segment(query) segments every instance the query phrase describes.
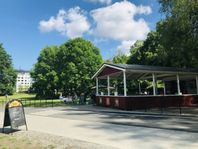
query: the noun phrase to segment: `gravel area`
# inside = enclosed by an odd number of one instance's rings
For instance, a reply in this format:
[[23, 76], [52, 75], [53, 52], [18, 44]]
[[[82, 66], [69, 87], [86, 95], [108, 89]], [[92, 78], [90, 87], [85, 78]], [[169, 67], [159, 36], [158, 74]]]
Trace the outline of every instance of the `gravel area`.
[[44, 148], [51, 149], [117, 149], [109, 146], [106, 146], [98, 144], [94, 144], [94, 143], [77, 140], [60, 136], [57, 136], [49, 134], [33, 131], [18, 131], [10, 134], [12, 135], [18, 138], [18, 139], [22, 139], [26, 138], [30, 140], [33, 144], [38, 144], [44, 147]]

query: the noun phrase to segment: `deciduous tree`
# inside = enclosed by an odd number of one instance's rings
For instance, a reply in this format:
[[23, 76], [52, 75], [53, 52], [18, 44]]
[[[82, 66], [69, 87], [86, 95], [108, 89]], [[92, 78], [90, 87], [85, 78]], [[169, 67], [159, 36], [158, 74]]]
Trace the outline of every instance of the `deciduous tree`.
[[77, 39], [70, 40], [64, 44], [60, 46], [60, 49], [57, 55], [58, 72], [59, 76], [59, 80], [60, 86], [62, 86], [64, 93], [69, 94], [75, 94], [79, 95], [82, 93], [87, 94], [91, 91], [90, 90], [93, 85], [93, 81], [91, 78], [92, 76], [102, 64], [102, 58], [100, 54], [100, 50], [93, 45], [90, 41], [87, 41], [81, 38], [75, 38]]
[[3, 47], [1, 43], [0, 45], [0, 95], [11, 94], [13, 94], [14, 91], [16, 86], [15, 87], [16, 81], [16, 73], [14, 69], [13, 70], [12, 61], [10, 55], [9, 56]]
[[60, 46], [56, 46], [48, 47], [42, 50], [38, 59], [38, 62], [36, 63], [32, 73], [32, 76], [35, 80], [34, 86], [38, 95], [41, 95], [47, 97], [53, 97], [54, 93], [60, 91], [65, 95], [72, 95], [76, 94], [79, 95], [82, 93], [85, 95], [89, 93], [93, 84], [92, 76], [102, 63], [102, 58], [99, 49], [97, 48], [90, 42], [81, 38], [77, 38], [68, 41]]
[[33, 72], [32, 70], [31, 75], [34, 79], [34, 82], [33, 87], [38, 96], [53, 97], [54, 97], [55, 93], [55, 89], [58, 89], [58, 82], [59, 80], [56, 68], [56, 62], [57, 54], [58, 50], [59, 50], [57, 46], [50, 46], [52, 47], [47, 47], [42, 50], [41, 51], [37, 62], [34, 67]]

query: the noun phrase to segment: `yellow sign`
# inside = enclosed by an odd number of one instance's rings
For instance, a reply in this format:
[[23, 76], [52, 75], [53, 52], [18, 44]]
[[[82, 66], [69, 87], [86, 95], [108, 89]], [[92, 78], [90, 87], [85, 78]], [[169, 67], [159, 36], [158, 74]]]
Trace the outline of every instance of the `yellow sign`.
[[15, 100], [10, 103], [9, 104], [9, 108], [15, 107], [22, 106], [20, 102]]

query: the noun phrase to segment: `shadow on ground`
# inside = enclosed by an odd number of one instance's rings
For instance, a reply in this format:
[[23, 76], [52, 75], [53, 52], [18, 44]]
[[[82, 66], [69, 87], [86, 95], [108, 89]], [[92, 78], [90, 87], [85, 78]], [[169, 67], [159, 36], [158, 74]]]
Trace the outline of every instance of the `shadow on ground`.
[[5, 127], [7, 128], [0, 128], [0, 133], [9, 134], [14, 133], [20, 131], [19, 129], [13, 129], [9, 128]]
[[[59, 117], [64, 118], [81, 120], [90, 121], [94, 121], [104, 123], [120, 125], [129, 126], [160, 129], [165, 130], [171, 130], [185, 132], [189, 132], [198, 133], [198, 117], [194, 112], [190, 115], [186, 116], [187, 115], [180, 115], [160, 114], [159, 111], [155, 114], [150, 114], [147, 112], [141, 113], [137, 113], [137, 111], [128, 113], [120, 112], [120, 110], [116, 111], [118, 112], [113, 111], [103, 108], [100, 109], [100, 106], [97, 110], [97, 107], [86, 109], [82, 106], [78, 106], [80, 107], [76, 107], [69, 109], [63, 109], [64, 112], [60, 114], [54, 115], [54, 117]], [[197, 111], [198, 109], [198, 108], [193, 108], [193, 111]], [[169, 109], [169, 113], [171, 112], [170, 110], [176, 110], [174, 109]], [[189, 112], [187, 108], [184, 109]], [[192, 109], [189, 108], [190, 112]], [[99, 129], [101, 128], [96, 128]]]

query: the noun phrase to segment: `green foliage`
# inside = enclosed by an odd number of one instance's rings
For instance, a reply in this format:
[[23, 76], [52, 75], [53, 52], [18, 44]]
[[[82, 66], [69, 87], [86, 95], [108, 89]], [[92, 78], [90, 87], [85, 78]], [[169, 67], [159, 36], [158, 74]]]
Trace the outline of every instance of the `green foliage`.
[[159, 32], [161, 38], [160, 40], [162, 46], [166, 49], [168, 54], [169, 60], [173, 66], [182, 67], [197, 67], [198, 63], [198, 9], [198, 1], [196, 0], [189, 0], [191, 1], [183, 0], [172, 0], [164, 1], [160, 0], [161, 7], [161, 11], [166, 14], [166, 18], [162, 23], [158, 24], [157, 28], [157, 32]]
[[128, 63], [133, 64], [152, 65], [159, 66], [167, 66], [168, 61], [166, 61], [167, 56], [166, 53], [165, 49], [160, 45], [160, 41], [159, 34], [156, 32], [153, 31], [149, 33], [146, 40], [145, 41], [140, 43], [138, 40], [138, 44], [135, 44], [131, 49], [131, 55], [128, 61]]
[[118, 64], [125, 64], [128, 60], [128, 56], [127, 56], [120, 51], [118, 51], [118, 55], [114, 56], [113, 61], [113, 63]]
[[52, 97], [60, 91], [64, 93], [64, 95], [71, 95], [75, 94], [80, 95], [81, 93], [88, 94], [93, 84], [93, 80], [91, 78], [95, 71], [99, 68], [102, 63], [102, 58], [100, 54], [99, 49], [95, 47], [92, 43], [81, 38], [75, 38], [77, 39], [70, 40], [64, 44], [58, 47], [54, 46], [52, 47], [48, 47], [42, 50], [33, 71], [31, 72], [32, 76], [35, 80], [34, 87], [37, 95], [48, 97]]
[[161, 12], [165, 14], [165, 19], [157, 23], [156, 30], [149, 33], [146, 40], [143, 43], [143, 45], [131, 50], [131, 55], [127, 63], [131, 63], [149, 65], [167, 66], [174, 67], [197, 67], [198, 63], [198, 4], [197, 0], [186, 1], [188, 0], [158, 0], [161, 5]]
[[104, 61], [104, 63], [111, 64], [113, 63], [111, 59], [108, 59]]
[[131, 54], [127, 62], [127, 63], [132, 64], [141, 64], [142, 55], [141, 57], [142, 54], [141, 51], [144, 51], [139, 49], [143, 46], [143, 42], [141, 41], [136, 41], [136, 43], [132, 46], [131, 47], [130, 52], [131, 50]]
[[15, 88], [16, 80], [16, 73], [13, 68], [12, 63], [11, 57], [8, 55], [2, 45], [1, 43], [0, 46], [0, 95], [11, 94], [13, 94]]
[[24, 92], [28, 91], [29, 87], [29, 85], [19, 85], [18, 88], [18, 92]]
[[38, 58], [38, 62], [35, 64], [34, 69], [31, 73], [31, 75], [34, 79], [35, 83], [34, 81], [33, 87], [38, 96], [43, 96], [54, 97], [55, 91], [53, 91], [57, 88], [58, 82], [58, 75], [56, 71], [56, 61], [57, 57], [58, 47], [54, 46], [50, 46], [52, 47], [47, 47], [41, 51], [40, 55]]
[[79, 95], [82, 93], [86, 93], [90, 92], [91, 86], [92, 88], [93, 83], [91, 79], [92, 76], [102, 64], [102, 57], [101, 57], [99, 49], [95, 47], [92, 43], [81, 38], [77, 38], [73, 40], [71, 40], [60, 46], [60, 50], [57, 55], [59, 58], [57, 59], [59, 79], [60, 79], [59, 83], [63, 90], [65, 94], [72, 94], [77, 93], [75, 94]]

